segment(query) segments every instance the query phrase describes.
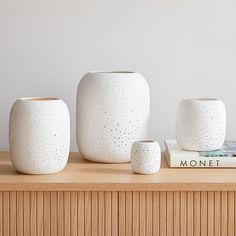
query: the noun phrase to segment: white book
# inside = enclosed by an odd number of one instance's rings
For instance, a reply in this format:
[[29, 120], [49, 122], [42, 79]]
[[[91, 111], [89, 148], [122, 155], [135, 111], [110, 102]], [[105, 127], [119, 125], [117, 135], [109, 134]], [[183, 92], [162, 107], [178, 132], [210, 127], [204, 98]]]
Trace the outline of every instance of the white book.
[[236, 141], [226, 141], [224, 145], [221, 149], [213, 151], [202, 152], [192, 151], [187, 151], [183, 149], [177, 144], [176, 140], [165, 140], [166, 150], [165, 154], [168, 163], [170, 167], [189, 168], [226, 168], [236, 168]]

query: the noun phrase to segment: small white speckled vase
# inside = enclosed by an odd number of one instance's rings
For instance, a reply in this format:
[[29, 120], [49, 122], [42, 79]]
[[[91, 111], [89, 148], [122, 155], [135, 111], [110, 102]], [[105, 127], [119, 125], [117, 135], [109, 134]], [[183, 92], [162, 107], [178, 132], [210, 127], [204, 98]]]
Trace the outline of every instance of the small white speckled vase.
[[15, 168], [20, 172], [28, 174], [47, 174], [59, 172], [64, 168], [68, 160], [70, 141], [70, 121], [68, 108], [62, 100], [57, 98], [19, 98], [14, 104], [11, 110], [10, 117], [9, 134], [9, 138], [11, 157], [12, 162]]
[[146, 139], [149, 116], [150, 104], [149, 88], [147, 83], [143, 76], [138, 73], [121, 71], [119, 72], [89, 72], [80, 81], [77, 92], [77, 116], [76, 120], [77, 126], [77, 142], [78, 148], [84, 158], [94, 162], [115, 163], [130, 162], [130, 151], [132, 144], [135, 140]]
[[131, 166], [134, 172], [141, 174], [153, 174], [159, 171], [160, 167], [161, 159], [161, 152], [160, 147], [158, 143], [154, 141], [137, 141], [139, 142], [134, 142], [131, 149]]
[[184, 149], [194, 151], [207, 151], [216, 150], [222, 147], [225, 139], [226, 121], [226, 112], [225, 107], [222, 101], [216, 99], [210, 98], [190, 98], [188, 99], [182, 99], [179, 104], [177, 111], [176, 122], [176, 139], [179, 145]]

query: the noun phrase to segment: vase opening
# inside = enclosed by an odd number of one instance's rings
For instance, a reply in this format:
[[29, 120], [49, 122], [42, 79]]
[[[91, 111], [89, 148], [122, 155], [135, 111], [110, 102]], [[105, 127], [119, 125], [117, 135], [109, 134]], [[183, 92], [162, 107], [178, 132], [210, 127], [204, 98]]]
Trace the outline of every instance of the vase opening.
[[205, 97], [201, 98], [200, 97], [198, 98], [187, 98], [183, 100], [197, 101], [204, 101], [202, 102], [207, 101], [218, 101], [218, 99], [214, 98], [203, 98]]
[[109, 74], [131, 74], [136, 72], [128, 71], [93, 71], [90, 73], [94, 73]]
[[154, 143], [156, 141], [148, 140], [141, 140], [137, 142], [141, 143]]
[[50, 101], [61, 100], [59, 98], [51, 97], [31, 97], [27, 98], [20, 98], [20, 100], [29, 101]]

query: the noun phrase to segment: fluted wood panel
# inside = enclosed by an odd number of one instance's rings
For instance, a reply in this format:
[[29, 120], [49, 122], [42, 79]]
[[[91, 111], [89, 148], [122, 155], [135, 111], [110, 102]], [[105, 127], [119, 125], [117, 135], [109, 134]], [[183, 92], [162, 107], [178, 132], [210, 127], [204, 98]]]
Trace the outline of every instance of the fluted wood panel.
[[4, 191], [0, 193], [0, 235], [8, 236], [9, 235], [75, 235], [79, 236], [88, 235], [96, 236], [101, 235], [131, 235], [135, 236], [154, 235], [173, 236], [177, 235], [196, 236], [205, 235], [214, 236], [221, 235], [232, 236], [236, 234], [236, 220], [235, 216], [236, 212], [236, 193], [232, 191], [226, 192], [222, 192], [218, 191], [214, 192], [179, 192], [125, 191], [115, 192], [117, 191], [90, 191], [80, 192], [75, 191], [67, 192], [28, 192]]

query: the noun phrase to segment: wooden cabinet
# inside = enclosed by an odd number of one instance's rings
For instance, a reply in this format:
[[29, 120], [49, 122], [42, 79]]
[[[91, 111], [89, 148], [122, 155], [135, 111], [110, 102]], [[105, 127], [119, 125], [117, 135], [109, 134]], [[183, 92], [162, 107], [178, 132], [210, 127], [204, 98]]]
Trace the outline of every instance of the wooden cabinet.
[[129, 164], [99, 164], [87, 162], [80, 157], [78, 153], [71, 153], [69, 162], [65, 170], [59, 174], [35, 176], [18, 174], [13, 168], [10, 161], [8, 152], [0, 152], [0, 235], [80, 235], [138, 235], [143, 236], [158, 235], [162, 236], [173, 235], [184, 235], [188, 236], [205, 235], [211, 236], [224, 235], [236, 235], [236, 170], [232, 169], [170, 169], [163, 158], [161, 171], [155, 175], [137, 175], [132, 173]]

